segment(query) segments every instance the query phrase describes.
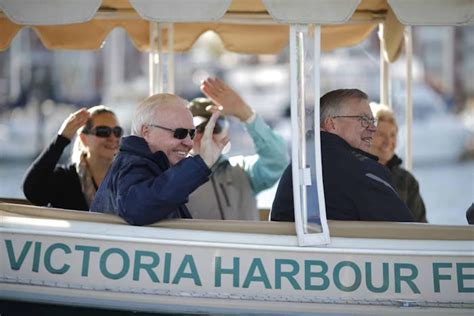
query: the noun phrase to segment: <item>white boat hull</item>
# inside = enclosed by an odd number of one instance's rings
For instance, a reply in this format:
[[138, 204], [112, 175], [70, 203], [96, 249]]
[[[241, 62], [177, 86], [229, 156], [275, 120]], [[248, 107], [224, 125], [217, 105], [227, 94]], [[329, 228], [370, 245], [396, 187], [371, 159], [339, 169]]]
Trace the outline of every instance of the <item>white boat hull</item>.
[[[253, 244], [246, 243], [246, 233], [227, 233], [215, 231], [172, 227], [190, 221], [170, 221], [168, 227], [136, 227], [125, 225], [118, 219], [100, 214], [78, 214], [83, 220], [67, 219], [69, 212], [57, 211], [58, 219], [39, 218], [9, 211], [2, 213], [0, 232], [1, 263], [0, 272], [0, 298], [114, 309], [149, 311], [244, 311], [305, 312], [331, 310], [344, 311], [348, 305], [360, 306], [347, 311], [364, 313], [369, 305], [372, 310], [401, 311], [443, 311], [447, 308], [461, 314], [474, 306], [473, 289], [474, 260], [471, 241], [465, 236], [473, 231], [468, 227], [459, 227], [465, 240], [404, 240], [365, 238], [332, 237], [331, 245], [323, 247], [298, 247], [290, 241], [297, 236], [261, 235], [250, 233]], [[97, 215], [99, 219], [112, 219], [109, 223], [89, 222]], [[42, 208], [24, 207], [30, 212], [48, 210]], [[281, 245], [271, 244], [272, 237]], [[231, 242], [234, 237], [244, 242]], [[7, 204], [0, 204], [5, 212]], [[272, 223], [256, 223], [263, 226]]]

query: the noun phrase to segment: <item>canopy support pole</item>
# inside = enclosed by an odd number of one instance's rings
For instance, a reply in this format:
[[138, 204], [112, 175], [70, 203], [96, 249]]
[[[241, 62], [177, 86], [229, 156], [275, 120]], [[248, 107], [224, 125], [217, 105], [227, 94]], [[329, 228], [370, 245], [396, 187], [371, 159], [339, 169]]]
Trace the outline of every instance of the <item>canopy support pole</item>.
[[314, 154], [315, 162], [314, 166], [316, 167], [315, 174], [317, 197], [317, 204], [319, 209], [320, 223], [322, 232], [317, 240], [319, 243], [326, 244], [330, 243], [329, 228], [327, 222], [327, 217], [325, 203], [322, 167], [322, 158], [320, 126], [320, 110], [321, 88], [321, 82], [320, 78], [321, 72], [321, 38], [322, 28], [320, 24], [316, 24], [314, 31], [314, 68], [313, 73], [314, 79], [314, 85], [313, 89], [314, 101], [313, 107], [314, 111], [313, 115], [314, 117], [314, 142], [310, 145], [314, 146]]
[[174, 24], [169, 22], [168, 27], [168, 41], [167, 45], [168, 49], [167, 58], [168, 56], [167, 71], [168, 77], [167, 84], [168, 82], [167, 88], [167, 92], [172, 93], [176, 92], [175, 91], [175, 75], [174, 70], [175, 72], [174, 65]]
[[447, 27], [443, 30], [442, 41], [442, 80], [442, 90], [446, 95], [450, 97], [454, 96], [455, 92], [455, 71], [456, 57], [455, 50], [456, 52], [455, 37], [455, 26], [451, 26]]
[[150, 40], [149, 63], [149, 95], [163, 92], [163, 53], [161, 33], [162, 25], [159, 23], [154, 22], [150, 22]]
[[404, 38], [406, 58], [406, 105], [405, 109], [406, 137], [405, 144], [406, 142], [405, 151], [405, 169], [411, 172], [413, 163], [412, 160], [412, 135], [413, 113], [412, 86], [413, 77], [412, 66], [413, 56], [412, 33], [412, 26], [406, 26], [404, 33]]
[[302, 33], [299, 29], [300, 25], [290, 25], [290, 81], [291, 115], [292, 137], [292, 166], [293, 188], [295, 219], [296, 230], [298, 236], [304, 235], [304, 225], [307, 213], [306, 196], [302, 166], [303, 168], [306, 164], [304, 151], [305, 149], [304, 127], [301, 121], [304, 121], [304, 98], [304, 86], [303, 82], [304, 78], [304, 59], [303, 38]]
[[388, 106], [392, 108], [391, 99], [391, 90], [390, 69], [390, 63], [386, 60], [385, 55], [386, 55], [384, 41], [383, 37], [384, 33], [384, 28], [383, 23], [379, 23], [379, 32], [378, 32], [380, 47], [380, 59], [379, 57], [380, 63], [380, 103]]
[[107, 43], [105, 52], [106, 58], [104, 63], [105, 65], [105, 82], [103, 94], [106, 95], [113, 93], [125, 80], [125, 72], [124, 68], [125, 62], [125, 34], [123, 30], [119, 29], [114, 29], [110, 35], [109, 34], [110, 41]]
[[320, 95], [320, 70], [321, 38], [321, 26], [290, 24], [290, 82], [292, 141], [292, 169], [295, 224], [299, 246], [322, 244], [330, 242], [326, 217], [321, 164], [319, 109]]
[[[12, 102], [17, 100], [20, 95], [21, 91], [21, 76], [20, 78], [22, 59], [25, 55], [29, 54], [29, 50], [24, 49], [22, 41], [25, 33], [20, 31], [16, 38], [12, 41], [11, 46], [9, 50], [9, 59], [10, 63], [9, 72], [9, 101]], [[29, 60], [28, 56], [26, 56], [25, 60]]]

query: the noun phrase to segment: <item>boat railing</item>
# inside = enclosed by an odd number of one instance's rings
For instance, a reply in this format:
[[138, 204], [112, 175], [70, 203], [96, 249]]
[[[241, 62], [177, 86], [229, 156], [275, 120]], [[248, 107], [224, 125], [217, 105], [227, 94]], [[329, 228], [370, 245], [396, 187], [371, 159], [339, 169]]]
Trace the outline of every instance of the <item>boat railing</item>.
[[0, 203], [4, 203], [19, 204], [27, 205], [31, 205], [33, 204], [26, 199], [16, 198], [10, 198], [0, 197]]
[[[342, 221], [328, 220], [332, 237], [413, 240], [474, 240], [474, 226], [437, 225], [421, 223], [368, 222], [364, 221]], [[236, 220], [227, 220], [174, 219], [170, 220], [164, 220], [147, 227], [189, 230], [198, 230], [212, 232], [226, 232], [256, 234], [296, 236], [295, 225], [291, 222], [240, 221]], [[123, 219], [115, 215], [77, 211], [7, 203], [0, 203], [0, 217], [9, 216], [29, 217], [88, 222], [121, 225], [128, 225]]]

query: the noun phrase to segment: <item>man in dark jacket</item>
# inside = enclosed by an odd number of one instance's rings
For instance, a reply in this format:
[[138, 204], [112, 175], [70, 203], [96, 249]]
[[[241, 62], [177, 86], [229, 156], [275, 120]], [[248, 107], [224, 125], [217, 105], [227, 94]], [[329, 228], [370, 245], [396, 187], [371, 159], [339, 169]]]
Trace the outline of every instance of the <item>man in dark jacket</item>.
[[204, 132], [200, 154], [193, 157], [186, 157], [193, 146], [193, 138], [195, 134], [192, 115], [187, 108], [187, 101], [171, 94], [157, 94], [148, 98], [140, 104], [135, 112], [132, 122], [132, 136], [126, 137], [122, 140], [119, 153], [115, 158], [110, 169], [96, 194], [91, 207], [91, 211], [117, 214], [132, 225], [147, 225], [168, 218], [187, 218], [191, 217], [185, 205], [191, 192], [208, 180], [210, 173], [210, 168], [218, 158], [228, 139], [224, 139], [217, 143], [212, 138], [212, 134], [219, 112], [214, 113]]
[[[321, 108], [320, 123], [321, 133], [322, 167], [327, 219], [339, 220], [396, 221], [414, 221], [406, 205], [400, 199], [391, 181], [390, 174], [386, 168], [377, 162], [377, 158], [367, 153], [375, 130], [375, 122], [365, 93], [356, 89], [341, 89], [329, 92], [322, 97], [320, 103]], [[285, 171], [281, 179], [272, 208], [271, 219], [275, 221], [294, 221], [294, 213], [291, 164]]]

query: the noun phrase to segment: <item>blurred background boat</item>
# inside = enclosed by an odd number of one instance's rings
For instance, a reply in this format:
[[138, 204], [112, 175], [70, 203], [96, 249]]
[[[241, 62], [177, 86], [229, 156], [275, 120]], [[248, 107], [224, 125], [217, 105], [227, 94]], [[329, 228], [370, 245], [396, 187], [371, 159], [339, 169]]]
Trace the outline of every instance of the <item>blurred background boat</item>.
[[[467, 148], [468, 141], [473, 135], [461, 117], [449, 111], [445, 100], [430, 87], [428, 85], [418, 83], [413, 86], [413, 126], [412, 131], [413, 153], [413, 160], [418, 165], [438, 163], [454, 163], [460, 160]], [[404, 158], [406, 141], [405, 143], [406, 126], [403, 115], [404, 107], [404, 98], [397, 97], [394, 101], [394, 109], [397, 114], [400, 126], [397, 152]]]

